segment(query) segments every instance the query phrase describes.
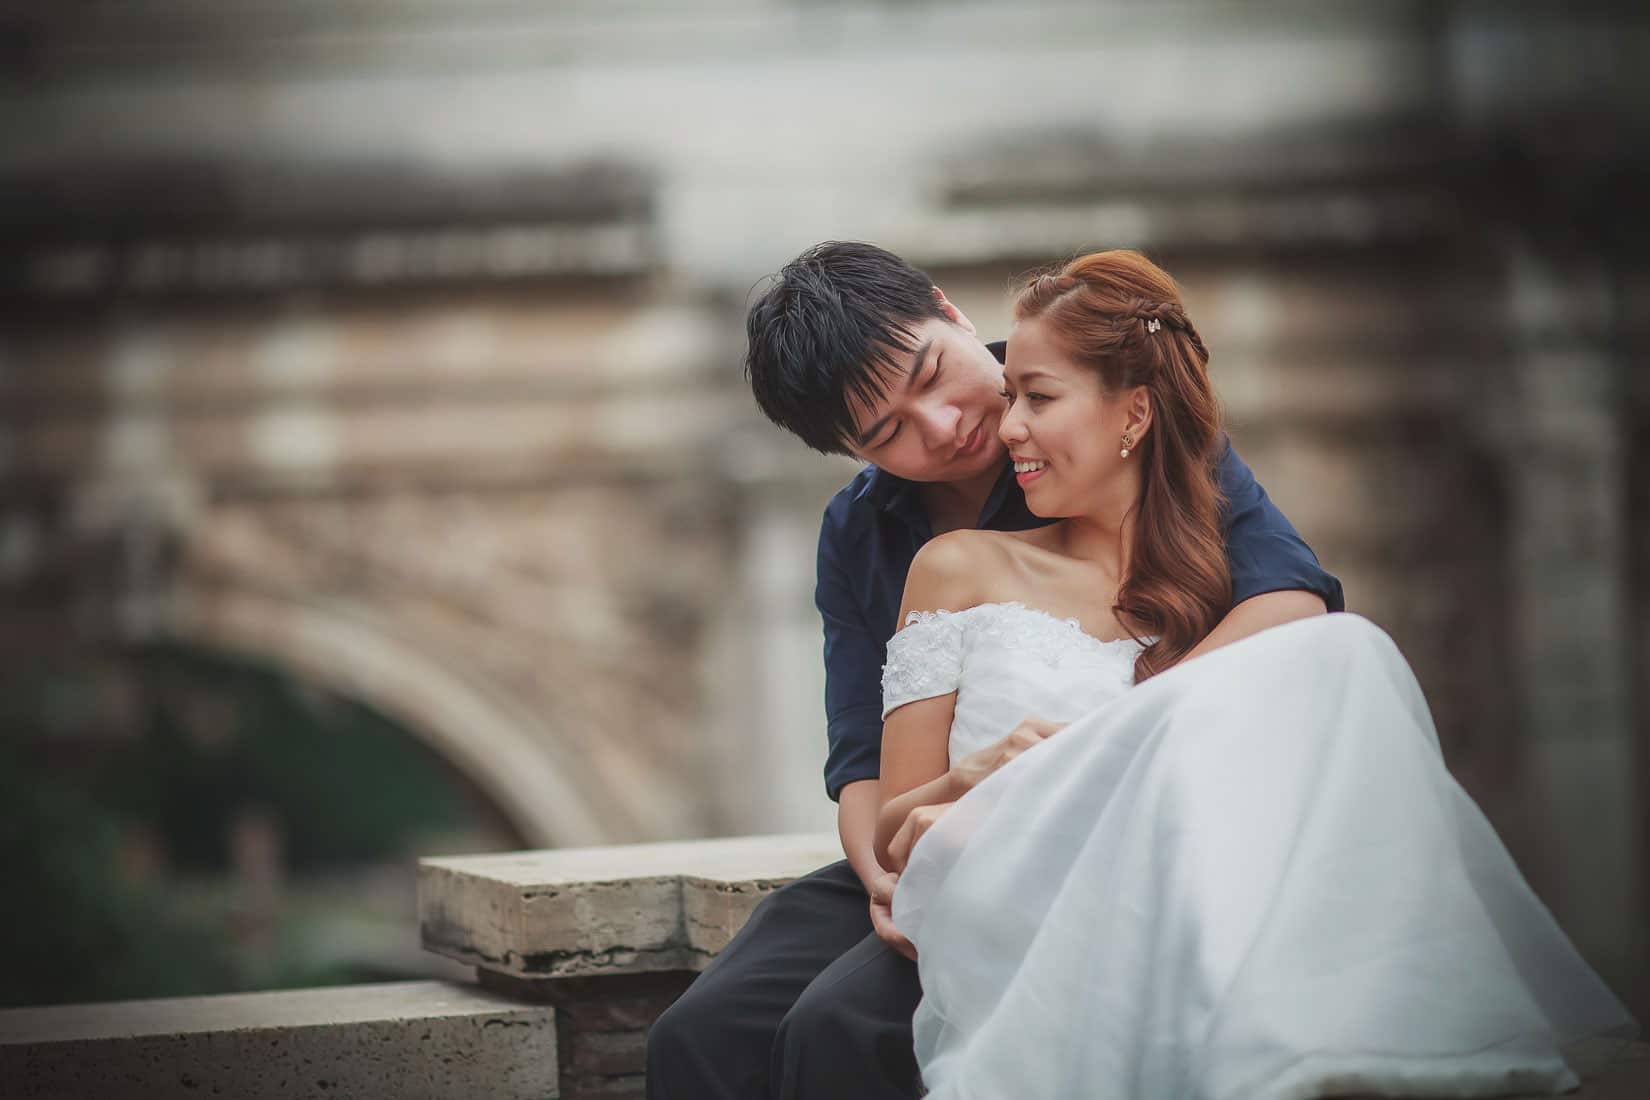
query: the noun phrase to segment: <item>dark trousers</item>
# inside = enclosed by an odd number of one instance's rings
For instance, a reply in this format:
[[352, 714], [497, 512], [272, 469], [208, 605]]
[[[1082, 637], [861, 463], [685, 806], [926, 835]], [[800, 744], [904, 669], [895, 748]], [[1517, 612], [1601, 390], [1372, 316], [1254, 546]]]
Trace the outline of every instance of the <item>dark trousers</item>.
[[648, 1100], [907, 1100], [921, 1093], [912, 1047], [911, 1020], [921, 995], [915, 965], [882, 942], [872, 931], [865, 890], [849, 864], [843, 860], [779, 889], [759, 905], [742, 931], [654, 1024], [648, 1035], [646, 1088]]

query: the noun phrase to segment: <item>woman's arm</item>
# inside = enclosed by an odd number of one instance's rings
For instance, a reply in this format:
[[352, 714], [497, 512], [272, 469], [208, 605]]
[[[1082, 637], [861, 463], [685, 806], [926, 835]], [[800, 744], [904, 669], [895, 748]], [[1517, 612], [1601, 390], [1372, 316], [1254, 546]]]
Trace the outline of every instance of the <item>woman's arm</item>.
[[839, 837], [849, 864], [868, 889], [871, 883], [883, 873], [875, 854], [874, 837], [881, 803], [879, 779], [853, 781], [841, 788], [837, 818]]
[[[892, 871], [887, 846], [912, 809], [920, 805], [950, 801], [959, 796], [949, 776], [948, 742], [957, 695], [953, 692], [907, 703], [886, 716], [883, 727], [879, 787], [881, 804], [877, 819], [874, 851], [879, 864]], [[960, 531], [936, 537], [919, 550], [908, 572], [900, 615], [902, 625], [912, 611], [961, 610], [979, 602], [970, 578], [979, 574], [975, 566], [977, 533]]]
[[948, 744], [956, 697], [956, 693], [915, 701], [899, 708], [885, 719], [882, 746], [881, 808], [878, 814], [874, 850], [878, 863], [887, 870], [899, 870], [889, 853], [889, 845], [912, 811], [920, 806], [951, 802], [960, 796], [948, 766]]
[[1067, 724], [1028, 716], [1004, 738], [965, 757], [947, 769], [943, 776], [928, 781], [886, 804], [878, 818], [876, 852], [879, 863], [888, 870], [901, 871], [915, 842], [950, 804], [969, 792], [986, 778], [1018, 756], [1064, 728]]

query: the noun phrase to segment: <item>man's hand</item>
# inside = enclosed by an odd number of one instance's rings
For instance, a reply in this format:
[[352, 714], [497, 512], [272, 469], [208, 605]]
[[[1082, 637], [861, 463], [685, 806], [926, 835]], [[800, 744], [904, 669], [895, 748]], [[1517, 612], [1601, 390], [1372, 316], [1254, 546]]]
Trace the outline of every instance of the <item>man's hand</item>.
[[1028, 716], [1004, 738], [963, 758], [951, 770], [952, 776], [964, 793], [971, 790], [987, 777], [1024, 752], [1066, 727], [1070, 723], [1058, 723]]
[[870, 899], [870, 915], [876, 934], [892, 948], [912, 961], [916, 961], [916, 948], [893, 924], [891, 913], [892, 896], [899, 877], [897, 872], [885, 872], [872, 881], [869, 889]]

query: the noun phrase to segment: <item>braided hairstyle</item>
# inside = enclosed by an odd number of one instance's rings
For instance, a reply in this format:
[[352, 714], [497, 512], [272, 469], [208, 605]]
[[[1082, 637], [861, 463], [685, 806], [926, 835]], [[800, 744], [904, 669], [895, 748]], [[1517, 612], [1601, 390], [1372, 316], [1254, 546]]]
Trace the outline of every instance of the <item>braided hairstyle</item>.
[[1032, 276], [1018, 293], [1013, 310], [1016, 321], [1036, 319], [1073, 360], [1096, 371], [1107, 396], [1145, 386], [1154, 412], [1150, 428], [1133, 449], [1143, 467], [1129, 567], [1112, 610], [1136, 639], [1156, 634], [1135, 662], [1136, 683], [1174, 665], [1205, 637], [1230, 609], [1231, 581], [1220, 524], [1222, 502], [1216, 470], [1224, 443], [1219, 411], [1207, 374], [1208, 352], [1186, 312], [1175, 280], [1137, 251], [1112, 250], [1088, 254], [1054, 270]]

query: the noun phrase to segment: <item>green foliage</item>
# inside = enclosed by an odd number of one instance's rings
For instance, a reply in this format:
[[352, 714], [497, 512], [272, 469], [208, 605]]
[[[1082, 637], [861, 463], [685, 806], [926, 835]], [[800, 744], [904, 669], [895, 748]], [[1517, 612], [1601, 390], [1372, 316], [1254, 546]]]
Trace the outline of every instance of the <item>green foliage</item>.
[[465, 826], [472, 815], [452, 775], [408, 733], [362, 705], [309, 691], [261, 667], [179, 647], [157, 647], [143, 652], [138, 662], [146, 697], [140, 737], [128, 741], [105, 761], [96, 780], [100, 803], [158, 826], [179, 867], [220, 870], [229, 864], [224, 842], [235, 815], [250, 807], [274, 814], [281, 825], [289, 868], [296, 872], [409, 856], [419, 833]]
[[119, 818], [68, 785], [26, 762], [15, 746], [0, 741], [0, 860], [12, 893], [5, 925], [14, 948], [0, 978], [0, 1006], [204, 993], [225, 988], [232, 981], [229, 958], [211, 926], [177, 909], [160, 889], [128, 883], [116, 873]]
[[[157, 646], [68, 663], [41, 661], [0, 681], [0, 863], [12, 894], [5, 925], [19, 949], [0, 974], [0, 1006], [192, 994], [394, 977], [314, 946], [337, 940], [325, 930], [332, 914], [277, 913], [272, 945], [255, 957], [232, 939], [236, 918], [230, 836], [248, 815], [275, 825], [280, 875], [287, 879], [410, 860], [434, 834], [485, 829], [489, 814], [458, 776], [405, 731], [366, 706], [311, 690], [260, 664], [180, 646]], [[159, 853], [160, 866], [134, 876], [121, 869], [146, 847]]]

